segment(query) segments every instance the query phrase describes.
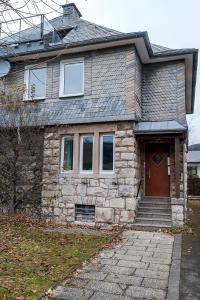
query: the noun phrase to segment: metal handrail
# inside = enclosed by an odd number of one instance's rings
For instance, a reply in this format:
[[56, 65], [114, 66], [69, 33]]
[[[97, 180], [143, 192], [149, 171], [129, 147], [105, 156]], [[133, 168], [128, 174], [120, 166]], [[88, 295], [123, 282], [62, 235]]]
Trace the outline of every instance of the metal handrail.
[[137, 193], [136, 198], [138, 198], [141, 187], [142, 183], [142, 178], [139, 182]]

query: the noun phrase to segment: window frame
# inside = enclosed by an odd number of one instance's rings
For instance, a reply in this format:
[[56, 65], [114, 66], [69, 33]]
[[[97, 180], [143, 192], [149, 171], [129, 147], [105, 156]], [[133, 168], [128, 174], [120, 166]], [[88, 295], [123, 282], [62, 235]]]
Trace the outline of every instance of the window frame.
[[[80, 160], [79, 169], [81, 174], [93, 174], [94, 172], [94, 134], [82, 134], [80, 137], [80, 148], [79, 146], [80, 152]], [[86, 137], [92, 137], [93, 143], [92, 160], [92, 170], [83, 170], [83, 138]]]
[[[46, 99], [47, 82], [47, 65], [45, 64], [41, 64], [43, 65], [31, 65], [25, 66], [24, 81], [24, 85], [25, 83], [26, 90], [24, 94], [24, 101], [31, 101], [38, 100], [42, 100]], [[30, 74], [30, 70], [39, 69], [43, 69], [44, 67], [46, 71], [45, 86], [45, 91], [44, 96], [40, 97], [36, 97], [32, 98], [29, 97], [29, 84]]]
[[[62, 98], [75, 97], [79, 96], [83, 96], [84, 94], [84, 90], [85, 86], [84, 79], [84, 60], [82, 57], [81, 59], [72, 61], [68, 60], [62, 60], [60, 63], [60, 80], [59, 93], [59, 97]], [[83, 66], [83, 75], [82, 73], [83, 78], [82, 87], [82, 91], [80, 93], [66, 94], [64, 92], [65, 75], [64, 73], [65, 65], [73, 65], [76, 64], [82, 64]]]
[[[71, 174], [73, 172], [74, 168], [74, 135], [72, 134], [68, 134], [61, 137], [61, 150], [60, 165], [60, 172], [65, 174], [68, 173], [66, 174]], [[63, 166], [64, 160], [64, 142], [66, 137], [72, 137], [73, 141], [73, 157], [72, 170], [64, 170]]]
[[[113, 133], [104, 133], [100, 134], [100, 147], [99, 164], [99, 173], [102, 174], [114, 174], [115, 172], [115, 134]], [[113, 170], [103, 170], [103, 137], [105, 136], [112, 136], [113, 138]]]

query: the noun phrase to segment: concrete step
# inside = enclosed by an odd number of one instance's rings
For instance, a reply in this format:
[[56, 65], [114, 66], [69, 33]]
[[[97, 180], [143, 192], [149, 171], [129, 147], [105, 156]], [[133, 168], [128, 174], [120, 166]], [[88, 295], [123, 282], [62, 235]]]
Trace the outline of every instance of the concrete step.
[[171, 220], [171, 214], [169, 213], [165, 214], [167, 213], [161, 213], [149, 211], [150, 212], [140, 212], [140, 211], [137, 213], [137, 217], [142, 218], [147, 218], [162, 219], [167, 219]]
[[149, 202], [141, 201], [140, 200], [139, 207], [143, 207], [147, 206], [150, 207], [154, 208], [152, 207], [165, 208], [171, 208], [171, 205], [168, 203], [158, 203], [147, 201]]
[[152, 226], [156, 225], [171, 226], [172, 223], [170, 219], [158, 218], [157, 219], [151, 218], [136, 217], [134, 225], [137, 224], [143, 224], [154, 225]]
[[159, 204], [163, 205], [161, 204], [166, 204], [171, 205], [171, 201], [167, 200], [157, 200], [151, 199], [145, 200], [147, 199], [142, 199], [141, 202], [144, 203], [148, 203], [146, 204], [151, 203], [161, 205]]
[[162, 213], [171, 214], [171, 206], [170, 208], [166, 208], [160, 207], [162, 208], [156, 207], [147, 206], [141, 207], [139, 205], [138, 210], [138, 212], [149, 212]]
[[170, 201], [170, 197], [164, 197], [150, 196], [144, 196], [143, 199], [146, 200], [159, 200], [166, 201]]

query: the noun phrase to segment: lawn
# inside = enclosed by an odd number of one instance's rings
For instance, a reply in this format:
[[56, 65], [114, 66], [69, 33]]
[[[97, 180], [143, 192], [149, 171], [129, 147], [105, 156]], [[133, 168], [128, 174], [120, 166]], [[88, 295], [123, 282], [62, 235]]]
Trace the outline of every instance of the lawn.
[[78, 265], [100, 249], [106, 243], [110, 241], [111, 237], [105, 236], [99, 236], [72, 234], [65, 234], [53, 232], [45, 232], [43, 227], [39, 228], [10, 222], [0, 222], [0, 300], [28, 299], [35, 300], [41, 293], [46, 291], [53, 285], [60, 281], [71, 271], [74, 266]]

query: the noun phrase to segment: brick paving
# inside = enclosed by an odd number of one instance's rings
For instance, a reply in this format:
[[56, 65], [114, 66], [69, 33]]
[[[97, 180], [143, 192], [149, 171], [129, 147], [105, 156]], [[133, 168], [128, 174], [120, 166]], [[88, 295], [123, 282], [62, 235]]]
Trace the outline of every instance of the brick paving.
[[119, 300], [142, 299], [166, 299], [167, 295], [168, 280], [171, 262], [174, 237], [167, 234], [162, 233], [135, 231], [125, 231], [123, 234], [124, 239], [121, 243], [114, 246], [113, 248], [102, 251], [99, 256], [89, 263], [71, 280], [65, 282], [54, 290], [51, 298], [56, 299], [74, 300], [78, 299], [85, 300], [96, 300], [100, 299]]

